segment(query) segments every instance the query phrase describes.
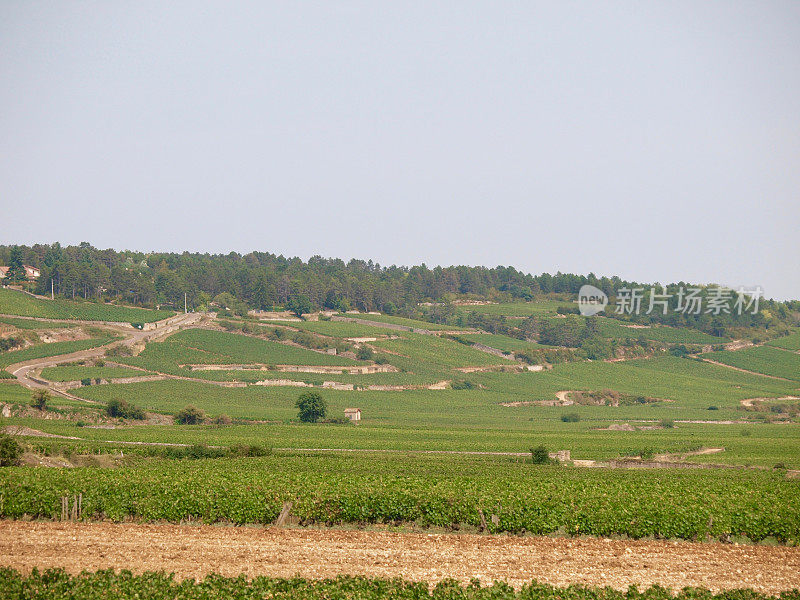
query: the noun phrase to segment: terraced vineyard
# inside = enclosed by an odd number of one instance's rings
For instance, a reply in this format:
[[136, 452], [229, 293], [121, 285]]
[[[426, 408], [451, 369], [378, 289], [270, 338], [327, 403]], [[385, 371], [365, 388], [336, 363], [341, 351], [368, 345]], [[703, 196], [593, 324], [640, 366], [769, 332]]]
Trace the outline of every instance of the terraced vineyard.
[[39, 299], [17, 291], [0, 288], [0, 314], [60, 319], [88, 320], [118, 322], [153, 322], [173, 316], [175, 312], [153, 310], [89, 302], [79, 302], [59, 299], [53, 300]]
[[522, 340], [505, 335], [489, 334], [459, 334], [458, 338], [469, 342], [481, 344], [506, 352], [526, 352], [535, 349], [548, 348], [549, 346], [526, 340]]
[[201, 329], [188, 329], [172, 335], [165, 342], [150, 344], [140, 356], [120, 360], [132, 365], [172, 373], [179, 365], [196, 364], [242, 364], [355, 366], [357, 361], [344, 357], [317, 352], [303, 348], [239, 334]]
[[41, 344], [26, 348], [22, 350], [0, 352], [0, 368], [13, 364], [33, 359], [43, 358], [61, 355], [106, 345], [120, 338], [108, 336], [108, 337], [95, 338], [80, 340], [56, 342], [47, 344]]
[[761, 346], [737, 351], [722, 351], [703, 354], [702, 357], [738, 368], [771, 376], [800, 381], [800, 355], [775, 348]]
[[768, 345], [793, 351], [800, 351], [800, 331], [795, 331], [787, 336], [774, 339], [767, 342]]
[[[671, 354], [658, 346], [653, 357], [613, 362], [581, 360], [530, 373], [521, 362], [472, 347], [474, 342], [513, 354], [548, 347], [503, 335], [477, 333], [423, 334], [349, 322], [307, 321], [284, 327], [280, 338], [314, 344], [322, 338], [356, 353], [359, 344], [340, 343], [351, 337], [377, 338], [360, 346], [369, 349], [360, 361], [270, 339], [206, 328], [187, 328], [146, 346], [137, 356], [112, 356], [105, 360], [183, 378], [135, 383], [81, 386], [70, 393], [101, 405], [53, 396], [49, 410], [64, 417], [45, 419], [27, 406], [31, 393], [15, 384], [0, 385], [0, 402], [13, 406], [7, 423], [57, 437], [24, 437], [27, 448], [38, 456], [112, 456], [117, 468], [33, 469], [21, 467], [0, 470], [0, 518], [54, 518], [64, 495], [82, 494], [84, 519], [263, 524], [274, 521], [287, 499], [293, 501], [292, 516], [304, 525], [435, 527], [462, 531], [480, 528], [482, 511], [489, 532], [689, 539], [744, 539], [792, 544], [800, 542], [799, 480], [786, 477], [786, 469], [800, 467], [800, 434], [795, 424], [771, 424], [769, 413], [744, 410], [741, 400], [796, 395], [799, 380], [781, 380]], [[298, 381], [321, 389], [330, 417], [341, 417], [345, 408], [358, 406], [363, 414], [361, 425], [298, 423]], [[796, 354], [766, 345], [742, 351], [709, 353], [712, 358], [731, 355], [755, 368], [791, 373]], [[45, 369], [41, 376], [55, 382], [143, 375], [147, 372], [116, 366], [69, 365]], [[598, 461], [603, 470], [531, 465], [531, 450], [541, 444], [548, 450], [568, 450], [574, 460]], [[343, 367], [380, 364], [392, 372], [359, 375], [282, 372], [276, 365]], [[155, 414], [136, 426], [104, 416], [102, 404], [119, 399]], [[95, 339], [39, 345], [0, 356], [44, 353], [51, 356], [107, 341]], [[630, 400], [615, 406], [587, 403], [557, 405], [575, 398], [574, 391], [623, 395]], [[209, 420], [199, 425], [167, 424], [188, 404], [201, 409]], [[698, 343], [703, 337], [663, 327], [654, 328], [664, 343]], [[697, 469], [617, 469], [649, 461], [689, 463]], [[192, 370], [189, 365], [264, 365], [264, 370]], [[277, 449], [261, 458], [234, 458], [249, 448]], [[276, 332], [238, 319], [234, 324], [270, 337]], [[356, 389], [330, 389], [332, 384], [352, 383]]]
[[600, 334], [605, 337], [617, 339], [640, 338], [668, 343], [691, 344], [720, 344], [729, 341], [725, 338], [715, 337], [699, 331], [685, 328], [652, 326], [648, 327], [630, 327], [615, 319], [599, 318]]
[[343, 321], [320, 321], [307, 321], [291, 323], [291, 327], [324, 335], [340, 338], [363, 337], [380, 337], [392, 334], [392, 331], [384, 328]]
[[455, 327], [434, 323], [390, 315], [380, 314], [362, 314], [364, 313], [352, 314], [347, 314], [338, 315], [347, 318], [353, 318], [365, 321], [369, 321], [379, 323], [386, 323], [419, 329], [434, 331], [444, 331], [457, 329]]
[[475, 380], [484, 384], [490, 390], [527, 397], [527, 399], [552, 399], [558, 390], [590, 390], [611, 389], [621, 392], [671, 400], [676, 407], [704, 409], [711, 405], [734, 408], [743, 398], [787, 395], [796, 387], [793, 383], [767, 379], [757, 375], [739, 372], [719, 366], [667, 356], [633, 360], [615, 363], [595, 362], [567, 363], [554, 366], [552, 370], [538, 373], [483, 373], [471, 375]]
[[135, 369], [120, 367], [115, 367], [105, 366], [101, 367], [91, 366], [60, 366], [56, 367], [49, 367], [42, 370], [41, 377], [46, 380], [55, 382], [74, 381], [79, 381], [85, 379], [108, 379], [143, 376], [149, 373]]
[[404, 333], [399, 339], [391, 340], [379, 340], [372, 343], [375, 347], [384, 349], [410, 359], [418, 364], [431, 364], [446, 367], [461, 367], [499, 365], [512, 365], [513, 361], [474, 349], [468, 346], [446, 338], [423, 334]]

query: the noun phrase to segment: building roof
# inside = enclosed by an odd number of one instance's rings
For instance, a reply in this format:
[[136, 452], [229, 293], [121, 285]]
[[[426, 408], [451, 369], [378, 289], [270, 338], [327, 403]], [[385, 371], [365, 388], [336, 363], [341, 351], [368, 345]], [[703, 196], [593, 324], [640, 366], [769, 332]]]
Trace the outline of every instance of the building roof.
[[359, 408], [345, 408], [344, 411], [345, 413], [352, 412], [361, 412]]

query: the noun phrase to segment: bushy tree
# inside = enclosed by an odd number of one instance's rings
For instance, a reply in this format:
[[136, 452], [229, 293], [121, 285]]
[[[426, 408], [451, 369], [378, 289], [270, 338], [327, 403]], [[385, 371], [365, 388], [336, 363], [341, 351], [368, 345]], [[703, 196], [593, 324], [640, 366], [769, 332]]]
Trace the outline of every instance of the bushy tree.
[[297, 295], [290, 298], [286, 306], [287, 309], [298, 317], [311, 312], [313, 308], [311, 302], [307, 296], [303, 295]]
[[200, 409], [192, 405], [188, 405], [176, 414], [176, 421], [180, 424], [194, 425], [202, 423], [205, 419], [205, 413]]
[[358, 360], [367, 361], [372, 360], [374, 353], [371, 348], [365, 346], [361, 346], [356, 353], [356, 357]]
[[298, 417], [303, 422], [315, 423], [325, 418], [327, 409], [326, 403], [320, 393], [313, 391], [309, 391], [301, 394], [296, 402], [296, 406], [299, 410]]
[[0, 433], [0, 466], [13, 466], [19, 463], [19, 458], [22, 453], [22, 449], [18, 442], [11, 436], [5, 433]]
[[111, 399], [106, 408], [107, 414], [111, 417], [117, 418], [143, 420], [145, 417], [145, 413], [141, 408], [129, 403], [123, 399]]
[[530, 449], [533, 464], [551, 464], [552, 460], [550, 459], [549, 454], [547, 449], [543, 444], [538, 446]]
[[31, 402], [31, 406], [40, 410], [46, 410], [48, 402], [51, 400], [51, 396], [49, 390], [42, 388], [40, 388], [33, 391], [32, 396]]

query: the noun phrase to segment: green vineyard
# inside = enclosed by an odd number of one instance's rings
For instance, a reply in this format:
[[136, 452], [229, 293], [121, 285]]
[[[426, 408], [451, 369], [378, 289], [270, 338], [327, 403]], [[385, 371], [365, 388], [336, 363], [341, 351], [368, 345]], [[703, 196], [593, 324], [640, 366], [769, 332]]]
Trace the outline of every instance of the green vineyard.
[[800, 485], [779, 473], [687, 470], [619, 471], [542, 467], [516, 462], [501, 464], [486, 460], [417, 458], [385, 460], [380, 470], [370, 467], [371, 457], [303, 455], [246, 459], [150, 460], [134, 468], [54, 470], [4, 469], [0, 473], [0, 486], [3, 490], [0, 517], [56, 519], [62, 496], [82, 494], [84, 516], [89, 519], [164, 521], [202, 520], [207, 523], [272, 523], [286, 500], [294, 501], [293, 514], [305, 524], [414, 523], [422, 527], [477, 528], [481, 523], [480, 511], [497, 518], [487, 526], [493, 532], [521, 533], [702, 539], [740, 536], [756, 541], [771, 538], [790, 545], [800, 541]]

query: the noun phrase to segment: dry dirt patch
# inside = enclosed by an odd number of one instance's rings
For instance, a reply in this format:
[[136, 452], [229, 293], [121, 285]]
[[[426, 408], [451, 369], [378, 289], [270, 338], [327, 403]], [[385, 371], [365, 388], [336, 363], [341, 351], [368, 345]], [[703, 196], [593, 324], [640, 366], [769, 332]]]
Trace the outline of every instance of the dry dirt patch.
[[127, 568], [137, 572], [162, 569], [183, 577], [201, 578], [213, 571], [230, 577], [238, 574], [320, 578], [346, 574], [385, 578], [397, 577], [432, 582], [451, 577], [466, 583], [473, 576], [489, 584], [493, 579], [504, 580], [517, 587], [533, 579], [561, 586], [570, 584], [607, 585], [622, 590], [633, 584], [647, 586], [656, 583], [676, 589], [691, 585], [717, 590], [750, 587], [770, 594], [800, 586], [800, 548], [749, 546], [679, 542], [406, 533], [367, 531], [93, 523], [68, 523], [0, 521], [0, 564], [28, 573], [32, 568], [63, 567], [71, 573], [104, 568]]

